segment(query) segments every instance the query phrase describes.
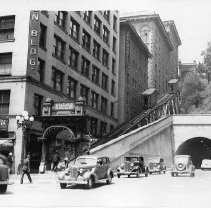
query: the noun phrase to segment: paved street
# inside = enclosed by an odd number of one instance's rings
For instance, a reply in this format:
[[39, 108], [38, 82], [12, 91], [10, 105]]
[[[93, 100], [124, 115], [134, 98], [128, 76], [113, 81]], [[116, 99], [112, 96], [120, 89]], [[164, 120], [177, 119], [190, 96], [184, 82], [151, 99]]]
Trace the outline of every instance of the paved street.
[[70, 206], [79, 207], [77, 206], [86, 207], [211, 207], [211, 201], [210, 197], [211, 191], [210, 185], [211, 179], [211, 171], [205, 171], [197, 170], [195, 178], [187, 177], [171, 177], [169, 172], [164, 175], [151, 175], [148, 177], [133, 178], [121, 177], [119, 180], [116, 176], [111, 185], [99, 184], [93, 189], [88, 190], [81, 186], [67, 187], [67, 189], [60, 189], [59, 184], [56, 182], [55, 175], [38, 175], [34, 176], [34, 184], [29, 184], [26, 176], [25, 178], [25, 184], [20, 185], [18, 179], [14, 179], [16, 184], [9, 186], [6, 194], [0, 195], [0, 206], [3, 207], [9, 206], [10, 207], [18, 206], [39, 207], [47, 207], [52, 206], [57, 207], [61, 206], [65, 207]]

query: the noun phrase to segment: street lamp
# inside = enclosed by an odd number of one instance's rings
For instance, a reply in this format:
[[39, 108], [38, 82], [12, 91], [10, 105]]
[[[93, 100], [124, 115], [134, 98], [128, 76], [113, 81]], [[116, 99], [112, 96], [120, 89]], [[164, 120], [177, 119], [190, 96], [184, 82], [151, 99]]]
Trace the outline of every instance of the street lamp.
[[21, 159], [21, 163], [23, 163], [24, 155], [25, 157], [26, 143], [26, 134], [27, 130], [31, 127], [34, 120], [34, 117], [33, 116], [29, 116], [27, 111], [23, 111], [22, 114], [23, 115], [17, 115], [16, 118], [17, 124], [17, 128], [22, 128], [22, 142]]

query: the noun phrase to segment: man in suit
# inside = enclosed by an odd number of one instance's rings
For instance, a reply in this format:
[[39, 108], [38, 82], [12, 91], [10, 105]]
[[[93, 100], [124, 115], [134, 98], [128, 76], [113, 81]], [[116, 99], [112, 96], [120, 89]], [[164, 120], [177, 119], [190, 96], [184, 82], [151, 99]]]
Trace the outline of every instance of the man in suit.
[[31, 184], [32, 182], [32, 180], [30, 174], [30, 155], [27, 155], [26, 159], [24, 159], [22, 169], [21, 178], [20, 183], [23, 184], [24, 173], [25, 174], [27, 174], [28, 178]]

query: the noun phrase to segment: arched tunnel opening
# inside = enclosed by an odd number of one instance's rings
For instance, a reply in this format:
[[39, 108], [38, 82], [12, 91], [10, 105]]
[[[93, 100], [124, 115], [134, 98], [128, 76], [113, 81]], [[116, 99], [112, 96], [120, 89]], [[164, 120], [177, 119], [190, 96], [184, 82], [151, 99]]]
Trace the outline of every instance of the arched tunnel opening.
[[177, 152], [176, 150], [176, 155], [191, 155], [192, 157], [193, 164], [194, 164], [196, 168], [200, 168], [202, 160], [205, 159], [211, 159], [211, 140], [203, 137], [196, 137], [186, 141], [178, 147]]

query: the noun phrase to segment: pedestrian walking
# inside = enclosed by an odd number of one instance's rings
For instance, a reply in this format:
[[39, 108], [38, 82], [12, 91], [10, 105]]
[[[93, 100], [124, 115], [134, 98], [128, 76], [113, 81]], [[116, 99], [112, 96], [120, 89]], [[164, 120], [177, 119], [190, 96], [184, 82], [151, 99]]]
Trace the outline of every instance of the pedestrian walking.
[[69, 148], [65, 151], [64, 156], [65, 167], [67, 168], [70, 160], [70, 153]]
[[60, 156], [57, 150], [56, 151], [53, 155], [52, 158], [52, 171], [55, 171], [60, 160]]
[[32, 183], [32, 180], [30, 174], [30, 155], [27, 155], [26, 159], [24, 159], [22, 169], [21, 178], [20, 183], [23, 184], [23, 180], [25, 173], [27, 175], [30, 183]]

